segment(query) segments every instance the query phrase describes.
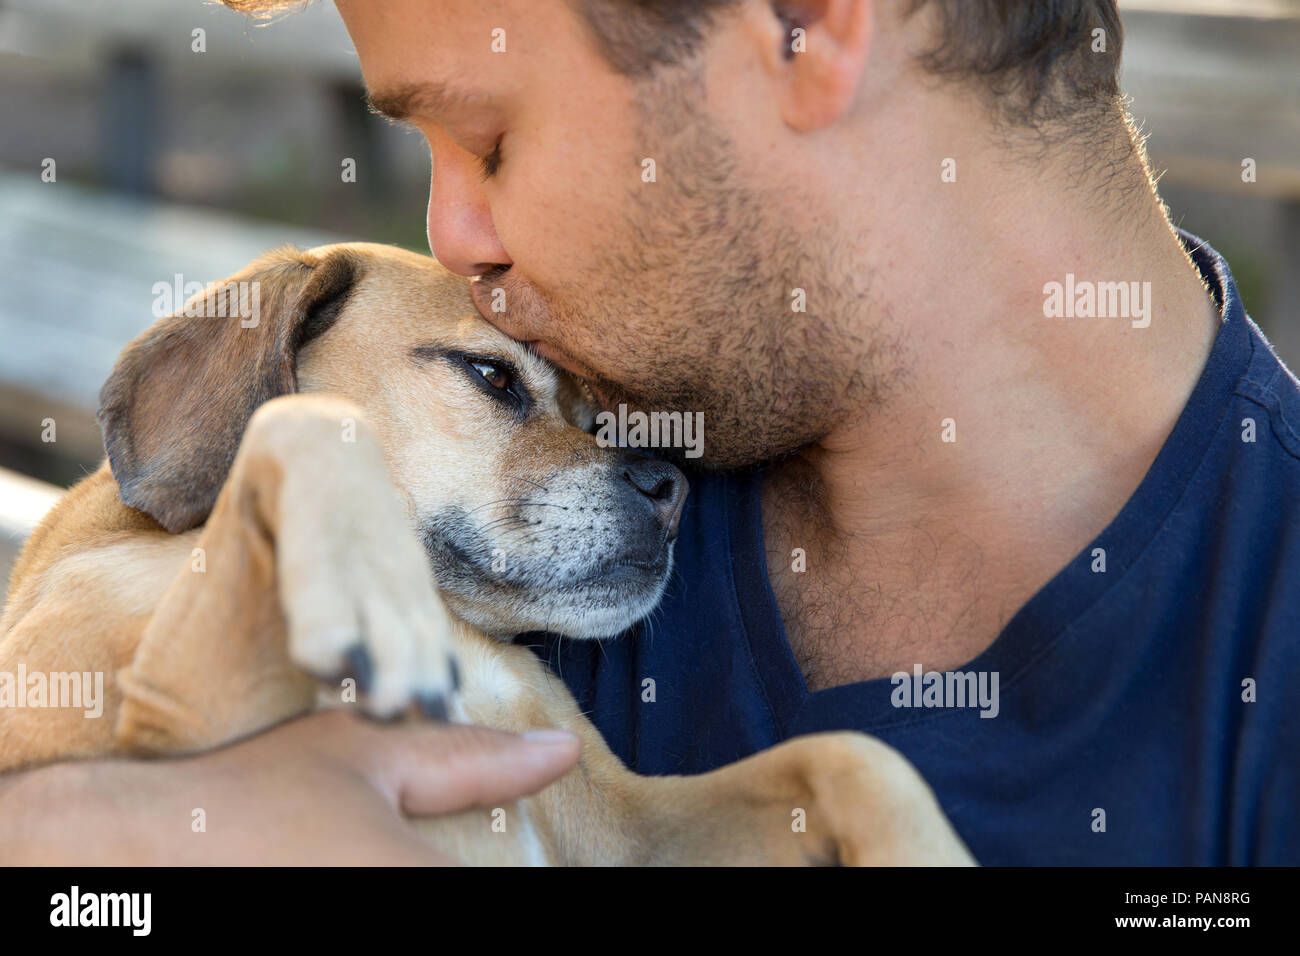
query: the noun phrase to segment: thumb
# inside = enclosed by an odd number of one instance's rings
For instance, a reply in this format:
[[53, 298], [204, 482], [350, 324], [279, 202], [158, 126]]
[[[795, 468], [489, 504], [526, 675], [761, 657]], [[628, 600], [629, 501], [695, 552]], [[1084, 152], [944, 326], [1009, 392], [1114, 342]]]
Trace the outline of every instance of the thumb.
[[485, 804], [511, 800], [536, 792], [574, 768], [581, 750], [581, 738], [564, 730], [540, 730], [520, 735], [476, 726], [415, 724], [381, 734], [384, 743], [373, 752], [376, 759], [370, 769], [370, 777], [405, 815], [416, 816], [443, 814]]

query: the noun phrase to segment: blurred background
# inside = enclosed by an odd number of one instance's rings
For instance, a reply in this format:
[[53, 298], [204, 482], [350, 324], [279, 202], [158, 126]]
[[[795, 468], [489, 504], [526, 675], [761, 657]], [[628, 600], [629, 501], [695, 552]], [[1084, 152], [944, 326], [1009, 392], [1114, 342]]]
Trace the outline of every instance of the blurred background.
[[[188, 281], [222, 278], [265, 249], [287, 242], [308, 246], [346, 238], [392, 242], [425, 252], [424, 211], [429, 159], [423, 140], [366, 112], [357, 60], [331, 2], [321, 2], [266, 28], [203, 0], [0, 0], [0, 509], [0, 581], [16, 542], [52, 494], [19, 474], [65, 486], [96, 467], [103, 453], [94, 416], [98, 391], [121, 347], [151, 322], [152, 284], [180, 274]], [[1232, 264], [1249, 310], [1293, 370], [1300, 367], [1300, 0], [1120, 0], [1126, 29], [1123, 79], [1176, 223], [1209, 240]], [[1242, 182], [1244, 158], [1256, 160], [1256, 182]], [[355, 160], [356, 182], [343, 182], [344, 159]]]

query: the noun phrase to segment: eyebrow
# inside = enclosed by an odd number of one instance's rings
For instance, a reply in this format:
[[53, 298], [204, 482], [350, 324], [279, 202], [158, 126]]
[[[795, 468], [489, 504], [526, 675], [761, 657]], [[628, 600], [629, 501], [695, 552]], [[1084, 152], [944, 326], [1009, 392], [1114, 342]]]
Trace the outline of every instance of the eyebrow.
[[457, 110], [485, 105], [487, 98], [483, 95], [453, 88], [438, 82], [420, 82], [367, 91], [365, 99], [368, 108], [373, 112], [399, 122], [405, 122], [412, 116], [419, 114], [433, 116]]

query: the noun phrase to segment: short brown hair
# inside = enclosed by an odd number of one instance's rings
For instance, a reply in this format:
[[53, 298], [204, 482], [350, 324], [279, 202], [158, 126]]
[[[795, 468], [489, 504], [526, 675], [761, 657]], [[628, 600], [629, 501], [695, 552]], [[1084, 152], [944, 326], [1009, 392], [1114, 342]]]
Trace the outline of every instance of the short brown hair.
[[[1081, 111], [1114, 106], [1119, 98], [1118, 73], [1123, 36], [1116, 0], [900, 0], [907, 17], [929, 8], [937, 19], [939, 41], [921, 58], [925, 66], [938, 75], [979, 79], [993, 93], [1004, 116], [1030, 124], [1062, 120]], [[585, 20], [602, 55], [623, 75], [643, 77], [683, 61], [698, 49], [715, 17], [739, 0], [569, 0]], [[306, 0], [222, 0], [228, 7], [263, 17], [305, 4]], [[776, 0], [776, 10], [793, 25], [788, 6]]]
[[[1119, 96], [1118, 74], [1123, 37], [1116, 0], [901, 0], [903, 14], [909, 18], [927, 9], [936, 18], [938, 42], [920, 58], [929, 71], [948, 77], [979, 79], [996, 98], [1000, 112], [1009, 119], [1033, 125], [1065, 119], [1078, 112], [1116, 106]], [[662, 66], [676, 64], [696, 50], [716, 15], [737, 4], [737, 0], [571, 0], [584, 16], [603, 55], [617, 70], [631, 76], [645, 76]], [[775, 7], [791, 27], [797, 25], [787, 6], [777, 2]]]
[[936, 74], [980, 79], [997, 98], [1004, 115], [1033, 124], [1066, 119], [1078, 112], [1117, 107], [1120, 95], [1118, 79], [1123, 33], [1116, 0], [907, 0], [910, 14], [932, 5], [939, 20], [939, 42], [921, 58], [924, 65]]

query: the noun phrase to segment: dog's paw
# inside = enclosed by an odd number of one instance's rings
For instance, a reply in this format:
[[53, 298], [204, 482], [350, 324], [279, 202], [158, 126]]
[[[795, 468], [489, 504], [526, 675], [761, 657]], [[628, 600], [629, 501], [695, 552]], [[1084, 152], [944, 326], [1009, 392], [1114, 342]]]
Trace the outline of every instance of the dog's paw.
[[662, 840], [646, 851], [645, 860], [668, 865], [854, 866], [971, 865], [975, 862], [917, 769], [897, 750], [863, 733], [829, 732], [797, 737], [707, 774], [682, 778], [638, 778], [636, 794], [647, 814], [660, 816], [655, 831], [678, 834], [673, 839]]
[[355, 680], [356, 701], [368, 715], [382, 719], [396, 718], [412, 704], [431, 718], [445, 720], [459, 681], [453, 646], [455, 622], [436, 589], [426, 555], [407, 520], [396, 493], [386, 480], [350, 491], [339, 487], [313, 506], [284, 504], [296, 514], [284, 516], [276, 549], [281, 602], [287, 623], [289, 657], [297, 666], [326, 682], [318, 699], [337, 704], [350, 702], [348, 678]]
[[797, 750], [793, 763], [797, 792], [808, 795], [807, 825], [800, 851], [804, 863], [861, 866], [975, 866], [974, 859], [942, 811], [934, 793], [915, 766], [899, 752], [879, 739], [862, 734], [842, 732], [817, 734], [790, 741], [781, 746]]

